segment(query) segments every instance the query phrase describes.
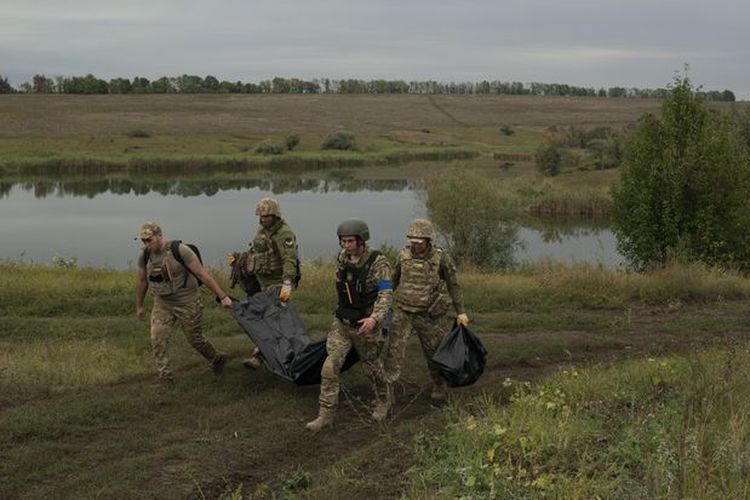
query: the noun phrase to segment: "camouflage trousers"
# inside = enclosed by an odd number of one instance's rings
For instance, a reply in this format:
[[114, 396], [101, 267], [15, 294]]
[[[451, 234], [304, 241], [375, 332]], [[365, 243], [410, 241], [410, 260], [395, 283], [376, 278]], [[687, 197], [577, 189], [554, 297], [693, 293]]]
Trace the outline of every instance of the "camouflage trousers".
[[450, 332], [454, 321], [450, 315], [443, 315], [432, 319], [426, 312], [412, 313], [395, 308], [392, 325], [388, 337], [388, 344], [385, 357], [384, 366], [387, 381], [392, 384], [399, 379], [405, 356], [406, 346], [412, 331], [416, 332], [433, 381], [436, 385], [446, 385], [440, 374], [438, 368], [432, 363], [431, 359], [444, 336]]
[[217, 352], [212, 344], [206, 340], [202, 333], [202, 316], [203, 308], [200, 295], [196, 295], [195, 299], [180, 305], [169, 305], [155, 296], [150, 322], [150, 333], [152, 349], [157, 363], [159, 378], [170, 379], [172, 375], [169, 365], [169, 356], [168, 352], [170, 332], [175, 323], [179, 322], [185, 336], [190, 345], [206, 359], [213, 362], [217, 356]]
[[347, 325], [336, 318], [332, 325], [327, 338], [326, 348], [328, 354], [321, 370], [321, 380], [319, 402], [321, 409], [334, 410], [338, 403], [340, 388], [340, 371], [350, 349], [355, 348], [364, 366], [371, 384], [376, 404], [387, 397], [383, 366], [380, 356], [383, 340], [380, 327], [376, 327], [369, 335], [357, 335], [357, 329]]

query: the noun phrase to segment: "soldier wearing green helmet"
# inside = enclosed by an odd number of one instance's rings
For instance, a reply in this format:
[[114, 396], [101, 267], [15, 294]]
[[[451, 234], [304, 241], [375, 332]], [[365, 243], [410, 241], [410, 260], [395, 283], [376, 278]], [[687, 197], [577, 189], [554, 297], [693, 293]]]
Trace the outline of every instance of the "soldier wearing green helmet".
[[[255, 292], [277, 289], [281, 303], [290, 300], [293, 287], [299, 279], [298, 258], [298, 249], [295, 234], [282, 217], [278, 201], [272, 198], [263, 198], [256, 204], [255, 215], [259, 217], [259, 226], [255, 236], [247, 251], [242, 253], [233, 252], [228, 255], [228, 263], [232, 267], [233, 285], [239, 281], [249, 295]], [[242, 361], [245, 367], [253, 369], [259, 368], [263, 363], [259, 351], [256, 347], [252, 356]]]
[[338, 401], [340, 386], [340, 371], [348, 353], [352, 348], [356, 350], [367, 371], [375, 395], [372, 417], [375, 421], [382, 421], [387, 415], [391, 399], [390, 386], [386, 381], [380, 353], [383, 342], [382, 323], [390, 307], [392, 299], [391, 267], [388, 261], [380, 252], [370, 249], [367, 244], [370, 234], [367, 224], [360, 219], [350, 219], [342, 222], [337, 229], [339, 243], [342, 249], [337, 258], [336, 285], [338, 304], [326, 344], [327, 357], [321, 370], [321, 379], [318, 417], [305, 425], [307, 429], [316, 432], [327, 426], [332, 425]]
[[431, 363], [431, 359], [444, 336], [450, 332], [455, 317], [447, 314], [449, 307], [453, 306], [457, 315], [455, 319], [459, 324], [468, 325], [469, 319], [465, 312], [461, 290], [456, 277], [456, 267], [448, 252], [434, 244], [437, 236], [433, 225], [428, 219], [414, 219], [405, 234], [410, 243], [401, 251], [394, 271], [393, 284], [396, 291], [393, 322], [389, 335], [389, 343], [385, 358], [385, 369], [388, 382], [392, 384], [399, 378], [407, 341], [412, 331], [417, 334], [433, 380], [432, 398], [438, 400], [446, 398], [446, 383], [435, 366]]

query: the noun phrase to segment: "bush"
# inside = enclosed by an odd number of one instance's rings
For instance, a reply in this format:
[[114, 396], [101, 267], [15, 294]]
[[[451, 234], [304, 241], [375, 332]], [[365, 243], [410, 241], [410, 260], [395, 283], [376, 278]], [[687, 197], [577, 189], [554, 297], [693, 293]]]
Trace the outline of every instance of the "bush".
[[279, 145], [267, 140], [260, 143], [253, 149], [255, 153], [271, 155], [279, 155], [283, 153], [284, 149]]
[[457, 263], [470, 264], [482, 268], [499, 269], [512, 267], [514, 250], [518, 244], [517, 225], [514, 219], [516, 212], [510, 201], [499, 192], [496, 185], [480, 174], [460, 169], [452, 169], [430, 177], [426, 184], [427, 198], [426, 205], [430, 217], [445, 241], [447, 248]]
[[342, 131], [327, 136], [323, 139], [320, 146], [322, 150], [357, 150], [354, 136], [350, 133]]
[[639, 127], [626, 146], [621, 179], [613, 191], [614, 229], [620, 250], [634, 269], [642, 269], [663, 266], [674, 258], [701, 262], [711, 265], [747, 267], [750, 262], [750, 167], [746, 150], [737, 133], [737, 128], [726, 115], [711, 114], [696, 96], [688, 78], [677, 78], [662, 106], [661, 117], [646, 115], [640, 121]]
[[562, 160], [561, 144], [556, 138], [547, 138], [537, 149], [535, 156], [535, 162], [538, 169], [541, 173], [547, 176], [554, 176], [559, 174], [560, 172]]
[[140, 129], [134, 129], [128, 132], [127, 135], [132, 138], [149, 138], [153, 135], [149, 131], [142, 129], [138, 128]]
[[286, 136], [285, 141], [286, 147], [288, 151], [293, 151], [299, 144], [300, 140], [299, 136], [294, 134], [291, 134]]
[[507, 136], [511, 136], [515, 133], [513, 129], [508, 125], [502, 125], [499, 129], [500, 133], [503, 135]]

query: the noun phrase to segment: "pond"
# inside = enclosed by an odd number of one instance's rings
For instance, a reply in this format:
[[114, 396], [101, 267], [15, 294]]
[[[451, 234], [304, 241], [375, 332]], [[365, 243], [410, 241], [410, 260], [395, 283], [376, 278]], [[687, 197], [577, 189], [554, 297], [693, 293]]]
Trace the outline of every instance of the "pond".
[[[260, 198], [270, 196], [279, 200], [283, 216], [298, 235], [302, 260], [333, 257], [337, 250], [336, 227], [341, 220], [354, 217], [364, 219], [370, 226], [373, 247], [385, 244], [400, 248], [405, 242], [404, 233], [412, 218], [427, 216], [424, 203], [414, 183], [404, 180], [332, 180], [281, 178], [257, 180], [206, 179], [168, 179], [149, 181], [125, 180], [58, 180], [0, 184], [0, 259], [28, 262], [51, 263], [55, 258], [76, 259], [80, 266], [104, 266], [119, 269], [133, 268], [141, 244], [132, 238], [143, 221], [156, 220], [161, 224], [167, 238], [184, 240], [198, 245], [208, 265], [221, 266], [228, 251], [245, 249], [258, 224], [253, 208]], [[579, 221], [557, 221], [550, 224], [535, 224], [521, 227], [518, 233], [520, 244], [514, 253], [517, 262], [553, 261], [596, 263], [612, 269], [622, 264], [624, 258], [617, 252], [614, 236], [609, 228]]]

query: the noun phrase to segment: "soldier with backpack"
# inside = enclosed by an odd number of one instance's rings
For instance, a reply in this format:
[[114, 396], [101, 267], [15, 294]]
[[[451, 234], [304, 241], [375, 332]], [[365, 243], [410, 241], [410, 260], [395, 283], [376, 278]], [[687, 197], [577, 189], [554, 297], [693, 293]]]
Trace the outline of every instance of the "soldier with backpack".
[[219, 376], [223, 371], [226, 360], [202, 334], [202, 317], [203, 307], [198, 287], [204, 283], [216, 296], [224, 308], [232, 307], [232, 301], [219, 285], [204, 268], [196, 248], [178, 241], [170, 241], [166, 240], [159, 225], [154, 222], [146, 222], [139, 231], [135, 239], [140, 239], [144, 246], [138, 258], [138, 277], [136, 289], [136, 315], [141, 322], [146, 318], [143, 303], [147, 290], [151, 290], [154, 297], [154, 302], [150, 322], [150, 332], [152, 348], [157, 362], [159, 379], [166, 382], [173, 382], [173, 377], [169, 367], [168, 344], [171, 327], [179, 322], [190, 345], [210, 362], [214, 374]]

